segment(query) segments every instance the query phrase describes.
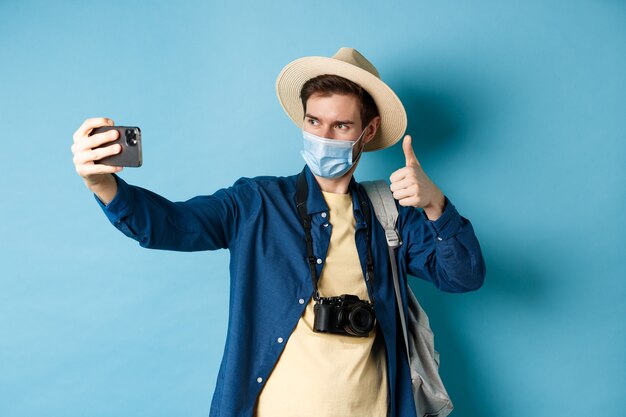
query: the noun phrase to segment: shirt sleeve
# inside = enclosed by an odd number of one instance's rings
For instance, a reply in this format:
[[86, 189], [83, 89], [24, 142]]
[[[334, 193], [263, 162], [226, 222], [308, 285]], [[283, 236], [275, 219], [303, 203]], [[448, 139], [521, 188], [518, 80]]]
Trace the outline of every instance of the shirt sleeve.
[[121, 178], [114, 174], [118, 188], [114, 198], [107, 206], [94, 194], [96, 200], [111, 223], [125, 235], [139, 242], [141, 246], [146, 248], [185, 251], [213, 250], [221, 248], [228, 248], [236, 234], [238, 218], [238, 190], [234, 187], [219, 190], [211, 195], [198, 196], [184, 202], [173, 202], [149, 190], [128, 184]]
[[485, 264], [479, 244], [470, 221], [459, 214], [455, 207], [446, 196], [444, 210], [441, 216], [435, 221], [428, 220], [425, 214], [416, 208], [399, 206], [398, 228], [403, 240], [403, 244], [399, 253], [400, 259], [404, 259], [407, 272], [412, 275], [432, 282], [438, 289], [448, 292], [465, 292], [475, 290], [482, 286], [486, 272]]

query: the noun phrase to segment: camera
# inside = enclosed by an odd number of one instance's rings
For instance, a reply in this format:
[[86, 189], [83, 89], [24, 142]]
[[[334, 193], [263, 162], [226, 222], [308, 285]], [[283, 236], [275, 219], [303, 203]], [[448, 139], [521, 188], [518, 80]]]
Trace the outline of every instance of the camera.
[[137, 144], [137, 135], [134, 129], [126, 129], [125, 132], [125, 136], [127, 145], [132, 146], [136, 146]]
[[314, 331], [324, 333], [331, 333], [361, 337], [367, 337], [369, 333], [374, 327], [376, 323], [374, 311], [370, 303], [366, 301], [360, 300], [357, 296], [348, 294], [335, 297], [321, 297], [314, 307]]

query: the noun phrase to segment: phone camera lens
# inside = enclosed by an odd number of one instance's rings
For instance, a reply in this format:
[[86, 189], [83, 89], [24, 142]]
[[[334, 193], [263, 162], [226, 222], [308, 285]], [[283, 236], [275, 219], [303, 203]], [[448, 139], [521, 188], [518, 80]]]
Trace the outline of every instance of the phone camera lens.
[[136, 134], [133, 129], [126, 129], [125, 135], [126, 137], [126, 142], [128, 146], [136, 146], [137, 144]]

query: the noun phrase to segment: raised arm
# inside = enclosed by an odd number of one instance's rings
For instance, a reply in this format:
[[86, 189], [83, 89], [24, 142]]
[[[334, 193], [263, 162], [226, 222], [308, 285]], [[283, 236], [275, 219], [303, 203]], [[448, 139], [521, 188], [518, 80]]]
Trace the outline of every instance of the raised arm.
[[412, 275], [432, 282], [438, 289], [448, 292], [465, 292], [475, 290], [481, 287], [484, 281], [486, 269], [480, 246], [470, 221], [460, 215], [452, 203], [445, 196], [445, 207], [441, 216], [435, 221], [428, 220], [426, 216], [414, 207], [399, 207], [398, 228], [404, 241], [399, 252], [399, 259], [404, 260], [407, 272]]
[[91, 136], [88, 135], [95, 127], [113, 125], [113, 121], [105, 118], [87, 119], [75, 133], [72, 149], [76, 171], [84, 180], [86, 185], [94, 194], [103, 211], [114, 226], [127, 236], [137, 240], [141, 246], [148, 248], [188, 251], [211, 250], [230, 247], [231, 241], [235, 236], [239, 217], [238, 206], [243, 203], [250, 208], [253, 202], [245, 200], [251, 193], [240, 192], [246, 185], [219, 190], [212, 195], [199, 196], [183, 202], [173, 202], [149, 190], [128, 184], [116, 175], [122, 168], [93, 163], [94, 161], [119, 152], [119, 144], [98, 149], [93, 148], [116, 138], [117, 132], [111, 131]]
[[198, 196], [186, 201], [173, 202], [149, 190], [128, 184], [122, 179], [114, 175], [117, 186], [117, 193], [111, 202], [106, 205], [96, 196], [97, 201], [112, 224], [127, 236], [138, 241], [141, 246], [146, 248], [185, 251], [213, 250], [230, 247], [236, 233], [240, 217], [238, 207], [243, 198], [235, 191], [243, 186], [222, 189], [211, 195]]
[[433, 282], [437, 288], [449, 292], [463, 292], [478, 289], [483, 284], [485, 273], [485, 265], [479, 244], [471, 224], [468, 220], [460, 215], [450, 201], [425, 173], [413, 150], [410, 136], [406, 135], [403, 142], [403, 149], [407, 165], [391, 174], [391, 190], [400, 207], [398, 225], [404, 244], [399, 251], [400, 259], [405, 259], [407, 271], [411, 274]]

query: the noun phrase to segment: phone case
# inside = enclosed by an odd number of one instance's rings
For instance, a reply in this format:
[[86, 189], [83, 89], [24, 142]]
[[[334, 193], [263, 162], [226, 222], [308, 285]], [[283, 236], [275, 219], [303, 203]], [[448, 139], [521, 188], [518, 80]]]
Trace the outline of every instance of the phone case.
[[115, 129], [119, 132], [119, 136], [116, 140], [103, 144], [93, 149], [110, 146], [114, 144], [120, 144], [122, 148], [121, 152], [115, 155], [109, 156], [93, 162], [112, 166], [135, 167], [140, 167], [142, 164], [142, 150], [141, 131], [139, 127], [117, 126], [104, 126], [93, 129], [89, 136]]

